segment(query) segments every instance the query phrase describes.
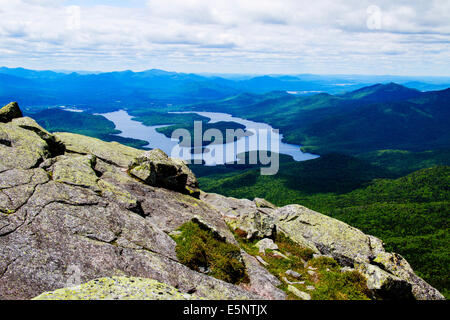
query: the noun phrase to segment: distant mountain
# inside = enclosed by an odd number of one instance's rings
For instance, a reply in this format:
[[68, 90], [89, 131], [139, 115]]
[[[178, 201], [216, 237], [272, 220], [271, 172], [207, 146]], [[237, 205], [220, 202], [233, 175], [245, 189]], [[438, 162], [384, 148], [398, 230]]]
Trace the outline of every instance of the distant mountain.
[[220, 99], [238, 93], [238, 90], [227, 84], [232, 81], [222, 79], [218, 81], [192, 74], [169, 72], [158, 70], [150, 70], [142, 72], [123, 71], [117, 72], [85, 74], [73, 73], [60, 73], [49, 71], [36, 71], [19, 68], [14, 69], [0, 68], [0, 101], [6, 103], [10, 101], [12, 96], [21, 97], [20, 103], [33, 106], [50, 105], [67, 105], [74, 104], [99, 110], [113, 110], [124, 105], [147, 105], [152, 102], [164, 105], [168, 103], [191, 103], [205, 100]]
[[358, 99], [362, 101], [373, 102], [387, 102], [400, 101], [418, 97], [421, 95], [420, 91], [413, 89], [408, 88], [395, 83], [390, 83], [388, 84], [378, 84], [371, 86], [362, 88], [348, 93], [343, 95], [344, 98], [351, 99]]
[[[338, 150], [352, 154], [380, 149], [401, 149], [413, 151], [422, 151], [439, 148], [445, 148], [450, 146], [450, 133], [449, 129], [450, 117], [450, 108], [449, 89], [441, 91], [422, 93], [410, 91], [404, 89], [399, 89], [399, 96], [411, 96], [415, 98], [402, 100], [393, 96], [389, 100], [389, 94], [379, 97], [376, 93], [369, 95], [381, 102], [362, 104], [348, 112], [319, 119], [302, 130], [307, 140], [312, 141], [317, 145], [320, 152]], [[360, 98], [364, 102], [367, 96]]]
[[38, 71], [21, 68], [12, 68], [0, 67], [0, 73], [22, 78], [29, 79], [56, 79], [64, 77], [64, 73], [60, 73], [51, 71]]
[[124, 71], [98, 73], [100, 72], [38, 71], [21, 68], [12, 68], [0, 67], [0, 73], [1, 77], [10, 76], [15, 78], [0, 79], [0, 102], [5, 103], [10, 101], [12, 97], [20, 97], [22, 104], [32, 107], [40, 106], [77, 104], [79, 107], [91, 109], [91, 111], [109, 111], [129, 106], [143, 108], [153, 103], [161, 107], [172, 104], [190, 104], [203, 101], [223, 99], [235, 95], [246, 92], [253, 94], [267, 94], [274, 91], [287, 92], [297, 96], [308, 96], [323, 92], [334, 94], [342, 94], [348, 91], [359, 89], [373, 83], [396, 78], [400, 83], [407, 82], [421, 90], [425, 88], [442, 88], [444, 83], [450, 83], [450, 78], [375, 77], [371, 76], [335, 76], [303, 74], [299, 75], [268, 75], [262, 76], [240, 75], [201, 75], [189, 73], [180, 73], [154, 69], [138, 72], [128, 70]]
[[277, 92], [261, 95], [240, 94], [234, 97], [212, 102], [190, 105], [193, 109], [227, 112], [252, 120], [268, 122], [283, 133], [286, 141], [302, 145], [306, 151], [322, 154], [333, 152], [355, 154], [383, 149], [401, 149], [419, 151], [450, 147], [450, 134], [448, 128], [450, 121], [450, 106], [449, 89], [438, 91], [422, 92], [393, 83], [375, 85], [363, 88], [341, 95], [320, 94], [311, 96], [295, 96]]

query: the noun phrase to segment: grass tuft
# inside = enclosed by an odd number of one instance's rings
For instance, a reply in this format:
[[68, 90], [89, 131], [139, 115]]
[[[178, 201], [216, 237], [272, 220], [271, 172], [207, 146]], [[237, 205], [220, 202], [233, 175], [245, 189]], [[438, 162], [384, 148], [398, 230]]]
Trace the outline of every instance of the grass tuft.
[[189, 221], [183, 225], [177, 230], [182, 233], [172, 237], [177, 244], [176, 248], [177, 258], [185, 265], [191, 269], [230, 283], [237, 284], [249, 281], [244, 262], [240, 253], [240, 249], [236, 246], [227, 242], [216, 233], [198, 221]]

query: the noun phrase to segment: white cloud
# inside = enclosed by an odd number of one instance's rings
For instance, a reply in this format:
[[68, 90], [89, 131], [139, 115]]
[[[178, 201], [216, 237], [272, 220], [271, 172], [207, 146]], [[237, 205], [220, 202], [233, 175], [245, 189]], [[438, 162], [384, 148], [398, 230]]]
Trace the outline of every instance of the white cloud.
[[[87, 1], [27, 0], [0, 0], [0, 65], [21, 66], [37, 68], [93, 69], [98, 70], [162, 68], [183, 71], [198, 71], [284, 73], [317, 72], [322, 73], [393, 73], [450, 74], [449, 57], [450, 27], [450, 0], [418, 1], [398, 1], [318, 0], [314, 1], [288, 0], [161, 0], [108, 1], [94, 0]], [[373, 4], [381, 9], [381, 30], [370, 30], [367, 26], [367, 8]]]

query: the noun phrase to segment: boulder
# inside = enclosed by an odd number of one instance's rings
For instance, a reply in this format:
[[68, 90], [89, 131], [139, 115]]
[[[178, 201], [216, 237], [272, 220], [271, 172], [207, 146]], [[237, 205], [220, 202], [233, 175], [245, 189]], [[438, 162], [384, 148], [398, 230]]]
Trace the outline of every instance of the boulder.
[[311, 249], [318, 254], [327, 255], [331, 256], [342, 265], [352, 267], [355, 262], [369, 262], [376, 257], [377, 254], [384, 251], [382, 241], [374, 237], [368, 236], [359, 230], [348, 225], [342, 222], [316, 212], [299, 205], [291, 205], [275, 210], [273, 214], [276, 218], [276, 223], [278, 230], [284, 233], [296, 242]]
[[239, 230], [247, 235], [247, 239], [257, 239], [267, 237], [273, 237], [275, 232], [275, 225], [273, 219], [269, 216], [259, 211], [252, 211], [252, 212], [232, 218], [227, 217], [226, 220], [231, 227], [235, 230]]
[[129, 166], [129, 173], [133, 176], [141, 180], [146, 184], [157, 187], [162, 187], [191, 195], [195, 197], [199, 197], [198, 182], [196, 178], [184, 162], [177, 160], [170, 159], [161, 149], [154, 149], [143, 154], [132, 161]]
[[403, 300], [414, 299], [412, 292], [412, 285], [406, 281], [389, 273], [374, 265], [363, 263], [356, 266], [356, 270], [363, 274], [367, 279], [367, 287], [374, 292], [376, 296], [391, 300]]
[[377, 256], [373, 261], [373, 263], [379, 266], [383, 269], [396, 276], [407, 281], [412, 285], [412, 292], [416, 299], [421, 300], [444, 300], [445, 298], [441, 293], [415, 274], [413, 270], [409, 264], [401, 255], [394, 253], [381, 252]]
[[263, 209], [257, 208], [255, 202], [244, 199], [237, 199], [229, 197], [225, 197], [217, 194], [209, 194], [201, 193], [201, 199], [220, 211], [225, 220], [232, 229], [237, 231], [244, 235], [249, 239], [273, 238], [275, 234], [275, 222], [274, 217], [269, 213], [274, 210], [268, 209]]
[[0, 172], [5, 170], [14, 169], [28, 169], [37, 167], [46, 159], [62, 154], [64, 151], [64, 146], [52, 135], [39, 126], [35, 121], [29, 118], [18, 118], [6, 123], [0, 123]]
[[277, 206], [276, 206], [268, 201], [264, 199], [260, 198], [256, 198], [253, 200], [257, 207], [260, 208], [277, 209]]
[[23, 116], [21, 111], [17, 103], [18, 102], [12, 102], [7, 105], [1, 108], [0, 111], [0, 122], [6, 123], [16, 118], [19, 118]]
[[13, 124], [21, 128], [35, 132], [39, 137], [47, 143], [50, 156], [53, 157], [64, 154], [65, 150], [65, 146], [63, 142], [59, 140], [56, 136], [50, 133], [39, 125], [34, 119], [27, 117], [23, 117], [21, 118], [17, 118], [12, 120]]

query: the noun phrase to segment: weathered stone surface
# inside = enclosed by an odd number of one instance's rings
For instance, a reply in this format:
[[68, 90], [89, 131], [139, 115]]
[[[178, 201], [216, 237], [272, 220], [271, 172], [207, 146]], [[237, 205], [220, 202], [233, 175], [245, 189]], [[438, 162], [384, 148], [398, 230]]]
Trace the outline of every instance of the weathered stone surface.
[[[358, 264], [359, 269], [368, 279], [368, 286], [384, 297], [391, 298], [398, 296], [405, 298], [412, 293], [416, 299], [440, 299], [444, 298], [439, 292], [416, 275], [406, 261], [399, 255], [385, 252], [382, 241], [372, 236], [366, 235], [359, 230], [337, 220], [313, 211], [298, 205], [291, 205], [275, 210], [274, 214], [277, 218], [277, 228], [298, 243], [313, 249], [317, 254], [331, 256], [343, 266], [352, 268]], [[377, 265], [383, 267], [378, 269]]]
[[300, 279], [301, 278], [301, 274], [299, 274], [299, 273], [292, 270], [287, 270], [285, 273], [285, 274], [297, 279]]
[[65, 150], [65, 145], [55, 136], [51, 134], [46, 130], [39, 125], [34, 119], [27, 117], [23, 117], [21, 118], [17, 118], [12, 120], [12, 124], [22, 128], [28, 130], [35, 132], [39, 137], [47, 143], [50, 156], [53, 157], [64, 154]]
[[265, 299], [274, 300], [282, 300], [286, 299], [286, 294], [281, 290], [278, 287], [281, 283], [277, 278], [270, 273], [263, 267], [261, 265], [256, 258], [242, 251], [241, 253], [244, 259], [247, 269], [247, 273], [250, 279], [250, 283], [245, 285], [249, 291], [261, 296]]
[[422, 279], [415, 274], [413, 270], [409, 264], [401, 255], [394, 253], [381, 252], [377, 256], [372, 262], [380, 266], [385, 270], [396, 276], [409, 282], [412, 286], [412, 292], [416, 299], [423, 300], [440, 300], [445, 299], [443, 295], [437, 290], [431, 286]]
[[292, 293], [296, 296], [303, 300], [311, 300], [311, 295], [305, 292], [301, 291], [295, 287], [291, 285], [288, 286], [288, 291]]
[[37, 186], [47, 183], [49, 180], [49, 175], [43, 170], [38, 168], [29, 170], [15, 169], [10, 170], [0, 173], [0, 212], [6, 212], [13, 213], [15, 212], [24, 205], [35, 191]]
[[99, 179], [98, 178], [93, 168], [95, 167], [96, 157], [91, 155], [86, 155], [88, 156], [72, 157], [63, 156], [53, 165], [53, 179], [54, 181], [82, 187], [89, 188], [95, 191], [100, 191], [100, 188], [97, 183]]
[[200, 298], [194, 294], [183, 293], [174, 287], [164, 284], [152, 279], [137, 278], [131, 277], [111, 277], [96, 279], [81, 285], [68, 288], [59, 289], [52, 292], [45, 292], [32, 300], [195, 300]]
[[105, 142], [101, 140], [81, 135], [63, 132], [54, 134], [59, 140], [63, 142], [69, 152], [82, 154], [86, 155], [91, 154], [104, 161], [126, 169], [132, 160], [136, 157], [143, 155], [144, 151], [125, 146], [115, 142]]
[[[175, 244], [171, 238], [154, 225], [151, 221], [129, 211], [121, 209], [118, 205], [105, 201], [90, 189], [52, 182], [39, 186], [27, 205], [9, 217], [21, 217], [14, 229], [10, 230], [0, 238], [0, 270], [3, 270], [0, 279], [0, 298], [30, 298], [43, 292], [65, 287], [76, 273], [81, 283], [100, 277], [119, 275], [125, 275], [152, 278], [179, 288], [184, 292], [195, 290], [198, 295], [212, 299], [256, 298], [259, 297], [235, 286], [195, 272], [177, 262], [175, 251]], [[9, 286], [13, 281], [15, 286]], [[2, 223], [5, 217], [1, 216]]]
[[142, 155], [134, 159], [129, 166], [129, 170], [130, 174], [141, 180], [146, 184], [157, 187], [161, 187], [185, 193], [193, 196], [198, 197], [200, 193], [198, 189], [198, 182], [194, 175], [184, 162], [180, 160], [174, 160], [168, 157], [162, 150], [156, 149], [146, 152]]
[[374, 265], [363, 263], [356, 266], [356, 270], [363, 274], [367, 279], [367, 285], [370, 290], [374, 291], [376, 295], [380, 296], [386, 299], [397, 300], [413, 299], [412, 288], [411, 284], [406, 281], [395, 276], [385, 271]]
[[40, 137], [40, 135], [33, 130], [23, 128], [11, 122], [4, 124], [0, 122], [0, 172], [11, 169], [30, 169], [36, 167], [46, 159], [54, 155], [52, 153], [52, 149], [46, 141]]
[[199, 198], [200, 193], [198, 180], [194, 174], [189, 168], [184, 161], [180, 159], [172, 158], [172, 160], [178, 168], [179, 172], [188, 176], [186, 181], [185, 188], [188, 192], [188, 194], [193, 196], [197, 198]]
[[100, 189], [102, 196], [110, 200], [118, 203], [122, 207], [126, 209], [131, 210], [138, 213], [142, 212], [141, 204], [139, 200], [128, 192], [128, 191], [109, 182], [100, 178], [97, 183], [97, 184]]
[[277, 209], [277, 206], [276, 206], [268, 201], [264, 199], [260, 198], [256, 198], [253, 200], [257, 207], [260, 208]]
[[298, 284], [305, 284], [305, 281], [289, 281], [286, 277], [282, 277], [283, 281], [287, 284], [293, 285]]
[[270, 265], [265, 261], [264, 260], [263, 258], [258, 255], [259, 256], [256, 256], [257, 261], [263, 265], [266, 266]]
[[[235, 230], [239, 230], [246, 233], [248, 239], [257, 238], [273, 237], [275, 229], [274, 217], [273, 217], [263, 209], [259, 209], [254, 202], [249, 200], [226, 197], [216, 194], [208, 194], [202, 193], [200, 196], [201, 200], [205, 201], [220, 211], [222, 215], [229, 225], [231, 227]], [[267, 209], [269, 211], [273, 210]]]
[[172, 191], [148, 186], [130, 177], [126, 171], [128, 163], [144, 152], [115, 144], [105, 143], [99, 140], [70, 134], [60, 134], [70, 146], [64, 155], [52, 154], [49, 143], [59, 141], [28, 118], [22, 118], [0, 125], [0, 132], [3, 142], [0, 146], [7, 150], [8, 158], [0, 158], [3, 167], [0, 171], [0, 299], [28, 299], [45, 292], [66, 287], [75, 282], [82, 283], [98, 278], [114, 276], [133, 276], [153, 279], [178, 288], [183, 292], [196, 292], [196, 296], [211, 299], [257, 299], [261, 296], [245, 289], [196, 272], [179, 263], [176, 256], [175, 243], [167, 234], [193, 218], [197, 217], [218, 231], [227, 241], [236, 242], [218, 211], [198, 199]]
[[321, 254], [330, 255], [340, 263], [344, 265], [352, 266], [356, 262], [368, 262], [375, 257], [383, 249], [381, 240], [366, 235], [359, 230], [337, 220], [313, 211], [298, 205], [291, 205], [275, 210], [274, 214], [277, 219], [277, 225], [278, 229], [286, 234], [298, 243], [304, 245]]
[[11, 121], [12, 119], [19, 118], [23, 116], [21, 111], [17, 103], [18, 102], [12, 102], [7, 105], [1, 108], [0, 111], [0, 122], [1, 122], [5, 123]]
[[278, 250], [278, 245], [275, 244], [273, 240], [266, 238], [264, 238], [256, 243], [255, 245], [259, 250], [259, 252], [264, 254], [268, 249], [271, 250]]

